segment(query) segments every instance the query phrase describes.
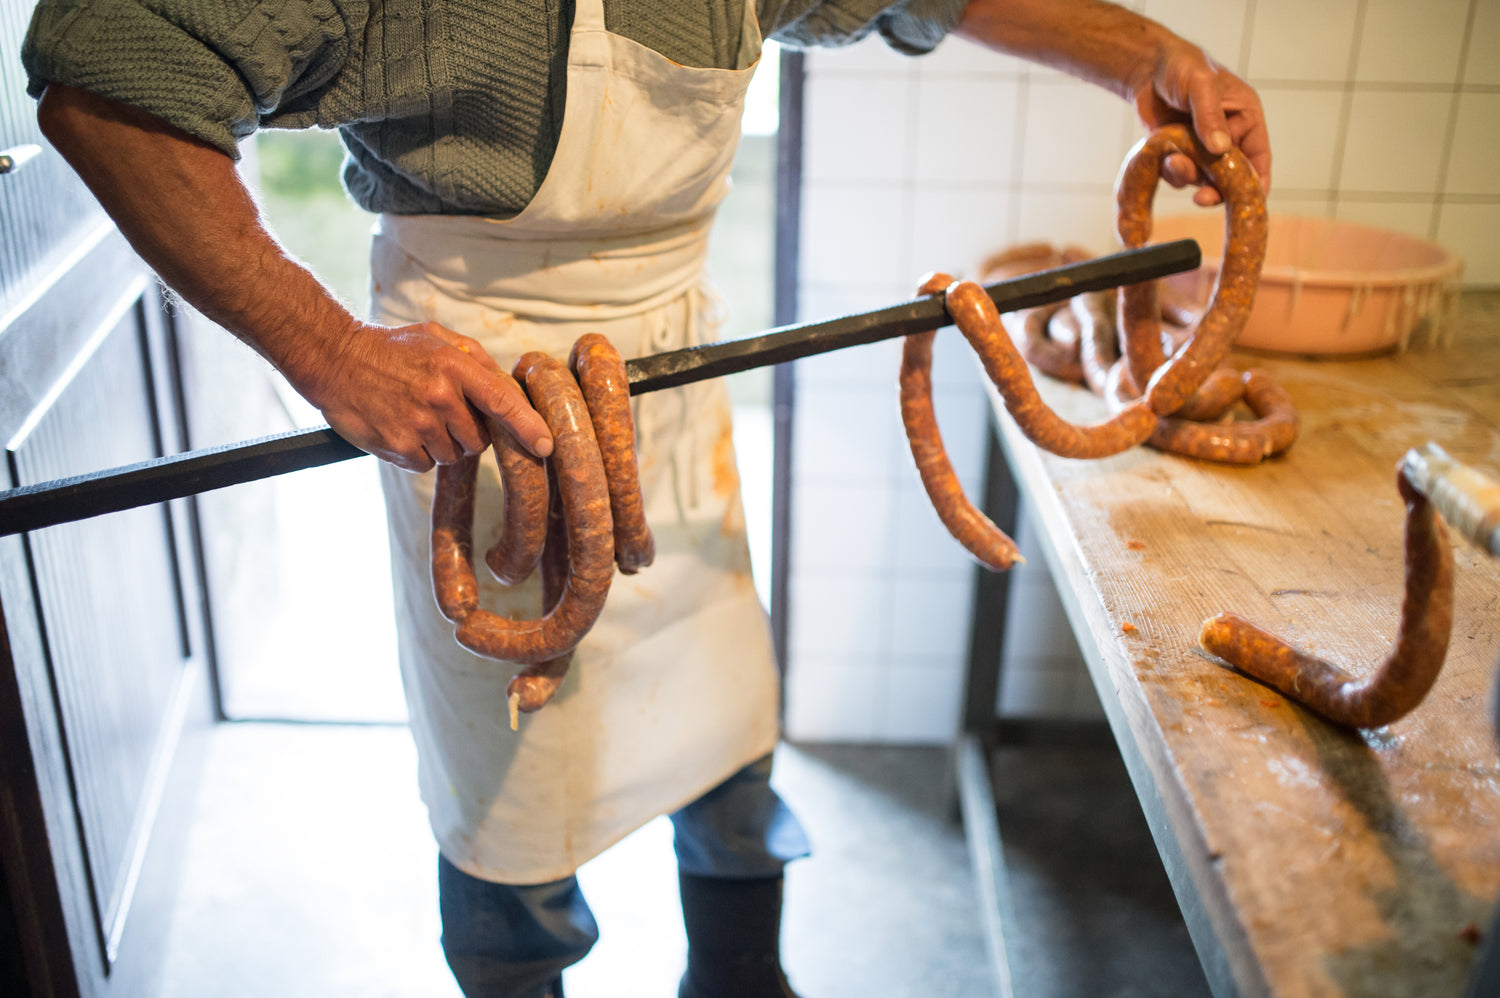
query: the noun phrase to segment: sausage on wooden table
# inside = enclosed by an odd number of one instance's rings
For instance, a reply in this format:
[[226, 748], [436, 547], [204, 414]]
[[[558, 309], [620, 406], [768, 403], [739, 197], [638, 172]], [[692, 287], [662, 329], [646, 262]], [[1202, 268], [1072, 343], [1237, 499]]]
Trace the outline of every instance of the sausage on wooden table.
[[1224, 612], [1202, 623], [1199, 644], [1206, 650], [1336, 723], [1357, 727], [1376, 727], [1394, 722], [1418, 705], [1433, 685], [1444, 661], [1450, 638], [1453, 612], [1453, 558], [1444, 526], [1430, 502], [1398, 468], [1397, 485], [1406, 507], [1404, 595], [1395, 645], [1376, 670], [1363, 679], [1295, 647], [1238, 615]]

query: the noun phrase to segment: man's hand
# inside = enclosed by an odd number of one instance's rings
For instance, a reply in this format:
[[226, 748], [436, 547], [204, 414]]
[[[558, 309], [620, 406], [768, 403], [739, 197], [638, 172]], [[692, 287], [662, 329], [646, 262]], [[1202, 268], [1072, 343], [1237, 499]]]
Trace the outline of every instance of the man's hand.
[[541, 457], [550, 454], [553, 440], [544, 421], [531, 407], [522, 389], [474, 340], [431, 322], [398, 327], [356, 324], [332, 346], [331, 356], [310, 359], [305, 352], [293, 352], [282, 367], [295, 388], [322, 411], [332, 428], [356, 446], [406, 470], [420, 472], [483, 450], [490, 442], [482, 417], [489, 417], [507, 426], [524, 447]]
[[481, 450], [488, 440], [482, 414], [507, 426], [522, 444], [540, 457], [551, 453], [551, 435], [520, 389], [473, 340], [431, 323], [392, 328], [360, 323], [306, 268], [286, 254], [263, 225], [257, 208], [228, 154], [139, 109], [71, 87], [56, 85], [47, 88], [38, 112], [43, 132], [80, 175], [138, 253], [183, 298], [266, 357], [352, 443], [403, 468], [419, 472]]
[[[1256, 170], [1264, 190], [1269, 191], [1271, 164], [1270, 142], [1259, 98], [1248, 84], [1217, 64], [1202, 50], [1161, 25], [1116, 4], [1095, 0], [970, 0], [955, 33], [997, 50], [1043, 64], [1096, 84], [1134, 102], [1143, 123], [1150, 129], [1171, 121], [1188, 121], [1209, 151], [1218, 154], [1237, 144]], [[1206, 183], [1186, 156], [1173, 156], [1164, 163], [1163, 176], [1173, 187]], [[1195, 202], [1206, 206], [1220, 202], [1219, 192], [1206, 185], [1195, 193]]]
[[[1135, 102], [1141, 120], [1149, 129], [1174, 121], [1188, 122], [1210, 153], [1221, 154], [1238, 145], [1255, 169], [1264, 191], [1269, 192], [1271, 175], [1271, 150], [1264, 114], [1258, 95], [1249, 85], [1216, 63], [1201, 49], [1176, 38], [1164, 48], [1153, 69], [1150, 81], [1136, 89]], [[1163, 176], [1174, 188], [1204, 183], [1194, 195], [1195, 203], [1210, 207], [1223, 200], [1217, 190], [1207, 185], [1192, 161], [1187, 156], [1173, 155], [1163, 163]]]

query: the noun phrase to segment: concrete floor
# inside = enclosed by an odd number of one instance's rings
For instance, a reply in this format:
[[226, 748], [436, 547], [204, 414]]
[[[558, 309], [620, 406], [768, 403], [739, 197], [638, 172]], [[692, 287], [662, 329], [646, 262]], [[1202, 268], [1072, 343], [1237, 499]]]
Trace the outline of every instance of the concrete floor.
[[[181, 895], [171, 926], [162, 998], [328, 998], [458, 998], [439, 946], [434, 847], [415, 790], [415, 752], [404, 727], [244, 723], [219, 725], [207, 738], [204, 785], [185, 855]], [[930, 748], [784, 745], [778, 752], [776, 783], [810, 832], [816, 854], [789, 867], [784, 932], [784, 963], [803, 998], [978, 998], [995, 994], [961, 829], [954, 819], [948, 752]], [[1026, 929], [1015, 993], [1023, 998], [1182, 996], [1208, 993], [1117, 756], [1108, 749], [1030, 749], [1002, 752], [995, 765], [997, 802], [1017, 910]], [[659, 818], [583, 869], [579, 876], [602, 928], [601, 942], [566, 978], [570, 998], [665, 998], [674, 994], [684, 952], [669, 823]]]
[[[414, 748], [405, 726], [394, 724], [229, 723], [212, 728], [204, 742], [204, 780], [184, 855], [180, 900], [172, 921], [161, 998], [459, 998], [441, 955], [436, 897], [436, 852], [416, 790]], [[783, 745], [774, 782], [808, 828], [816, 854], [788, 869], [783, 961], [803, 998], [982, 998], [995, 992], [955, 803], [949, 751], [940, 748]], [[1017, 911], [1028, 928], [1016, 993], [1023, 998], [1192, 995], [1206, 992], [1119, 759], [1107, 745], [1102, 756], [1034, 749], [998, 757], [996, 797]], [[601, 942], [566, 978], [570, 998], [666, 998], [675, 994], [684, 954], [669, 822], [657, 819], [579, 872], [602, 929]], [[405, 713], [385, 631], [368, 655], [310, 654], [321, 619], [267, 628], [281, 643], [228, 677], [233, 713], [286, 718], [403, 719]], [[291, 512], [332, 504], [343, 526], [378, 535], [378, 501], [353, 462], [326, 480], [285, 478]], [[381, 551], [349, 540], [350, 614], [390, 605]], [[769, 408], [737, 413], [737, 449], [746, 468], [769, 467]], [[770, 477], [746, 475], [746, 504], [756, 566], [767, 563]], [[307, 550], [326, 550], [332, 534], [303, 517], [319, 541]]]
[[1197, 998], [1210, 992], [1122, 761], [1112, 743], [1094, 745], [1032, 746], [994, 750], [990, 766], [1000, 834], [1021, 936], [1012, 970], [1015, 995], [1026, 998]]
[[[442, 998], [459, 995], [441, 956], [436, 899], [436, 855], [415, 790], [415, 758], [405, 728], [244, 723], [220, 725], [208, 737], [204, 787], [184, 860], [182, 895], [171, 928], [162, 998], [328, 998]], [[793, 865], [788, 873], [785, 963], [805, 998], [987, 996], [991, 989], [961, 829], [948, 818], [945, 750], [782, 747], [775, 782], [807, 826], [817, 854]], [[669, 824], [660, 818], [584, 868], [579, 876], [602, 928], [601, 943], [565, 978], [570, 998], [627, 998], [674, 995], [684, 953]]]

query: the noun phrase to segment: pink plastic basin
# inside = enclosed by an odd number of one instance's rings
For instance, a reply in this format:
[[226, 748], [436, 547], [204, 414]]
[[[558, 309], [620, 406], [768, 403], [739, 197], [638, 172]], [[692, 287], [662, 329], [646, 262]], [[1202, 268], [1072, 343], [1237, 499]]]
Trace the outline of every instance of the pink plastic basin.
[[[1461, 258], [1436, 243], [1387, 230], [1319, 217], [1271, 215], [1268, 246], [1256, 300], [1238, 345], [1252, 349], [1295, 354], [1362, 354], [1404, 348], [1416, 331], [1439, 343], [1456, 301], [1464, 263]], [[1152, 241], [1195, 238], [1203, 250], [1204, 264], [1198, 271], [1166, 279], [1176, 294], [1200, 303], [1208, 298], [1222, 258], [1223, 213], [1207, 211], [1155, 219]]]

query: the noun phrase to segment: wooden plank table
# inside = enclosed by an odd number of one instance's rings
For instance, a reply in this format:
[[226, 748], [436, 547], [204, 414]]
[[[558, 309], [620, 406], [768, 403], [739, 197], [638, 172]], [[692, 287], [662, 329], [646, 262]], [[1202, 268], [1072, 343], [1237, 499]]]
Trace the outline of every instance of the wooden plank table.
[[[1301, 436], [1286, 455], [1248, 469], [1201, 463], [1140, 448], [1104, 461], [1080, 462], [1044, 454], [1023, 438], [1006, 415], [996, 416], [1006, 462], [1033, 509], [1051, 570], [1216, 994], [1297, 996], [1461, 996], [1500, 891], [1500, 757], [1489, 704], [1500, 643], [1500, 561], [1455, 540], [1455, 618], [1448, 660], [1434, 689], [1414, 712], [1386, 728], [1363, 733], [1338, 729], [1197, 650], [1200, 621], [1222, 610], [1237, 612], [1362, 675], [1390, 650], [1403, 589], [1403, 509], [1395, 487], [1395, 465], [1407, 448], [1435, 440], [1458, 459], [1500, 476], [1500, 293], [1464, 296], [1451, 340], [1440, 348], [1418, 343], [1403, 355], [1340, 361], [1237, 356], [1238, 365], [1266, 367], [1288, 389], [1301, 413]], [[1042, 393], [1065, 417], [1087, 423], [1104, 417], [1103, 403], [1083, 390], [1049, 382]]]

